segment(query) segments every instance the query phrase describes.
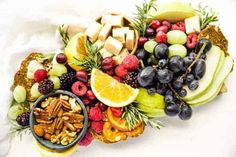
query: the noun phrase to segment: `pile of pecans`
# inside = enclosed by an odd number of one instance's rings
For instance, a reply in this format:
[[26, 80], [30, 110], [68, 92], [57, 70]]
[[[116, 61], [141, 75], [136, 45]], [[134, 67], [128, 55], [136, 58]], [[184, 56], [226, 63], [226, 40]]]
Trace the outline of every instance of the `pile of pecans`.
[[79, 133], [84, 126], [83, 124], [84, 118], [84, 117], [81, 112], [82, 112], [81, 106], [76, 102], [76, 99], [65, 95], [61, 95], [58, 97], [49, 97], [42, 102], [41, 104], [41, 108], [36, 108], [34, 109], [34, 113], [36, 120], [37, 124], [35, 125], [34, 126], [34, 130], [37, 136], [42, 137], [43, 137], [47, 140], [51, 141], [52, 143], [66, 145], [73, 142], [76, 138], [77, 137], [77, 133]]

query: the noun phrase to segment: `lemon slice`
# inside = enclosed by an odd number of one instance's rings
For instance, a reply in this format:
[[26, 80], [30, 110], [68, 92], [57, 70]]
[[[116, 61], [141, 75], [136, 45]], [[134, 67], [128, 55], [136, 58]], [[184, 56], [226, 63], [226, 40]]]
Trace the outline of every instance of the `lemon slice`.
[[58, 151], [49, 149], [45, 147], [39, 143], [35, 140], [34, 141], [35, 145], [37, 150], [38, 150], [41, 155], [41, 156], [46, 157], [68, 157], [75, 152], [78, 146], [79, 145], [76, 145], [64, 151]]
[[114, 79], [110, 76], [97, 69], [93, 69], [91, 73], [91, 86], [92, 90], [97, 98], [99, 100], [108, 106], [115, 107], [122, 107], [127, 105], [133, 102], [136, 98], [139, 92], [139, 90], [133, 88], [128, 85], [121, 83]]
[[87, 53], [86, 45], [87, 37], [86, 35], [82, 33], [78, 33], [69, 41], [65, 49], [65, 52], [64, 52], [67, 57], [67, 61], [70, 67], [77, 71], [82, 69], [82, 67], [77, 65], [73, 64], [74, 60], [74, 58], [81, 59], [85, 57]]

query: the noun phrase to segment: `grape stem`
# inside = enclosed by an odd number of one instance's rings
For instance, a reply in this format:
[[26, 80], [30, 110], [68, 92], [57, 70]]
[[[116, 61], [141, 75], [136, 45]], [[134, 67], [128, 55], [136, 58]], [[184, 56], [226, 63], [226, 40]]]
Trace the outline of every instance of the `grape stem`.
[[181, 96], [179, 96], [179, 94], [175, 91], [170, 83], [168, 83], [168, 85], [170, 89], [176, 96], [177, 98], [178, 96], [179, 101], [180, 99], [181, 105], [185, 104], [185, 103]]
[[186, 72], [179, 78], [184, 79], [187, 75], [188, 74], [191, 72], [192, 68], [197, 61], [200, 57], [204, 50], [206, 46], [206, 43], [204, 43], [200, 50], [195, 58], [195, 59], [189, 66], [186, 71]]

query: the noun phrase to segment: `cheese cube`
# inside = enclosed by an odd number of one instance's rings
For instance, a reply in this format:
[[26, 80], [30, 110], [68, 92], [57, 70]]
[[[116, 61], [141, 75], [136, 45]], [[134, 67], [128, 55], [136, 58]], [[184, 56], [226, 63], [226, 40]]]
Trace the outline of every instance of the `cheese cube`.
[[134, 30], [130, 30], [127, 32], [126, 41], [126, 48], [129, 50], [133, 50], [134, 46]]
[[112, 57], [115, 62], [116, 65], [121, 64], [125, 57], [129, 55], [129, 53], [127, 49], [128, 48], [123, 48], [120, 54], [116, 56], [114, 56]]
[[121, 41], [124, 46], [125, 42], [125, 31], [121, 29], [117, 28], [118, 29], [113, 29], [112, 32], [113, 39], [114, 38], [120, 41], [120, 43]]
[[186, 18], [185, 21], [186, 32], [187, 34], [194, 33], [199, 33], [201, 31], [200, 26], [200, 21], [199, 16], [192, 16], [194, 17]]
[[93, 44], [93, 45], [99, 48], [104, 46], [104, 42], [106, 41], [98, 40]]
[[121, 42], [119, 40], [112, 38], [114, 37], [109, 36], [107, 40], [105, 41], [104, 48], [108, 51], [114, 54], [114, 55], [118, 55], [120, 52], [123, 46]]
[[101, 22], [102, 24], [109, 23], [113, 26], [115, 26], [122, 27], [124, 24], [124, 20], [122, 16], [118, 15], [106, 15], [102, 16]]
[[113, 56], [113, 54], [108, 51], [104, 48], [103, 47], [100, 51], [100, 53], [103, 59], [104, 58]]
[[89, 39], [93, 44], [97, 39], [99, 34], [102, 29], [102, 25], [97, 22], [94, 22], [90, 24], [90, 25], [85, 32], [85, 33], [89, 38]]
[[110, 33], [112, 28], [111, 24], [107, 23], [106, 23], [99, 34], [99, 39], [105, 41], [107, 37], [108, 37]]

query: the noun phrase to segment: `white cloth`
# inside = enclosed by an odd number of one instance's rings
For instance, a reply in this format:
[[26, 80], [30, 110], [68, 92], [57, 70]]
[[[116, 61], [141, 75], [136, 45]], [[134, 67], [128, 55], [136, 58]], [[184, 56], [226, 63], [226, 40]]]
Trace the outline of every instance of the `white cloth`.
[[[130, 16], [134, 13], [135, 5], [141, 3], [143, 0], [1, 0], [0, 7], [0, 82], [0, 156], [4, 155], [9, 149], [9, 140], [5, 138], [7, 131], [6, 115], [11, 97], [10, 87], [12, 83], [14, 74], [19, 67], [21, 60], [26, 57], [28, 53], [32, 51], [45, 52], [54, 51], [60, 49], [62, 45], [56, 33], [58, 24], [74, 24], [89, 23], [90, 20], [106, 12], [113, 11], [118, 11]], [[87, 148], [80, 148], [74, 156], [91, 156], [89, 157], [101, 156], [105, 157], [111, 156], [116, 157], [121, 156], [125, 157], [132, 156], [159, 156], [163, 157], [178, 156], [186, 157], [209, 156], [220, 157], [224, 156], [231, 157], [235, 157], [236, 153], [235, 149], [236, 143], [236, 133], [235, 120], [236, 116], [235, 93], [235, 71], [234, 71], [227, 82], [229, 92], [223, 96], [203, 107], [194, 109], [193, 119], [184, 123], [176, 118], [163, 118], [166, 127], [159, 131], [147, 128], [142, 136], [136, 139], [113, 145], [106, 145], [96, 142]], [[233, 22], [232, 16], [236, 14], [236, 2], [233, 0], [219, 0], [216, 4], [215, 0], [207, 0], [208, 3], [220, 12], [221, 26], [230, 42], [229, 49], [232, 52], [236, 50], [236, 46], [234, 43], [236, 33]], [[12, 148], [8, 157], [19, 156], [29, 157], [32, 156], [39, 156], [33, 146], [31, 137], [26, 136], [21, 143], [18, 138], [13, 143]], [[184, 0], [193, 3], [197, 3], [200, 1]], [[236, 57], [235, 53], [231, 54]]]

